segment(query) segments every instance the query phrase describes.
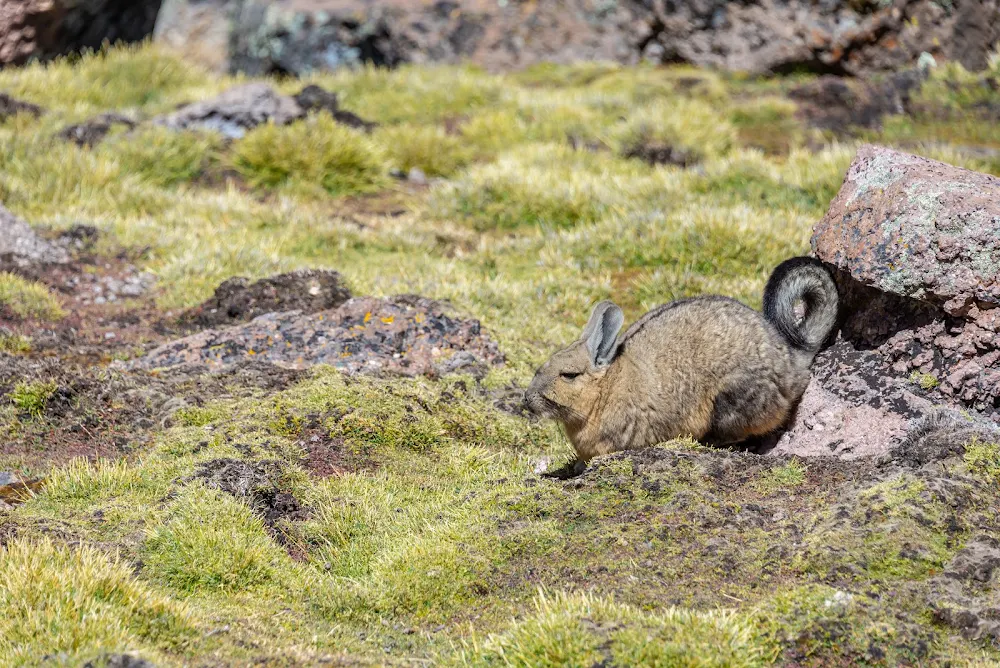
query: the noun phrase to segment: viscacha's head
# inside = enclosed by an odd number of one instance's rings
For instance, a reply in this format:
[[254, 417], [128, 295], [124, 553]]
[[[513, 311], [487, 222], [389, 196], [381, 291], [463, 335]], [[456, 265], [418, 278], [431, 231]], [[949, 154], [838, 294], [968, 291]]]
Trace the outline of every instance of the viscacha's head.
[[602, 301], [596, 305], [580, 339], [556, 353], [538, 369], [525, 394], [525, 404], [535, 415], [557, 419], [569, 425], [583, 423], [600, 395], [601, 383], [618, 349], [617, 337], [624, 321], [622, 310], [611, 301]]

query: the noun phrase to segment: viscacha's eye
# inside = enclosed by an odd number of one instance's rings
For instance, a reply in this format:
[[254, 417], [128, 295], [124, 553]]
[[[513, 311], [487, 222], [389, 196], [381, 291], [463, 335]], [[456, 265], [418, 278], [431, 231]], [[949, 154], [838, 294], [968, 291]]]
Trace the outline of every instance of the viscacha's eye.
[[569, 380], [575, 379], [582, 374], [578, 372], [563, 372], [559, 374], [563, 378]]

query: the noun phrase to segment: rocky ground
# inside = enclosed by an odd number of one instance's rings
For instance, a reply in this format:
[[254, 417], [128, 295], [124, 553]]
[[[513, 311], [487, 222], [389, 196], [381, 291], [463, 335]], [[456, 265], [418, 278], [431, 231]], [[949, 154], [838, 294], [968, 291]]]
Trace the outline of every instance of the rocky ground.
[[[280, 80], [218, 79], [148, 47], [0, 73], [0, 577], [0, 661], [16, 665], [287, 665], [408, 663], [550, 665], [960, 665], [997, 660], [999, 445], [995, 403], [993, 192], [997, 190], [997, 73], [938, 66], [872, 84], [813, 76], [746, 81], [690, 68], [544, 66], [498, 77], [465, 69], [402, 68]], [[761, 452], [716, 451], [682, 440], [573, 468], [564, 435], [524, 413], [519, 395], [538, 363], [576, 336], [595, 300], [614, 297], [633, 319], [659, 302], [708, 291], [734, 296], [758, 307], [763, 281], [780, 259], [810, 251], [837, 269], [844, 307], [841, 332], [815, 363], [814, 377], [793, 423]]]

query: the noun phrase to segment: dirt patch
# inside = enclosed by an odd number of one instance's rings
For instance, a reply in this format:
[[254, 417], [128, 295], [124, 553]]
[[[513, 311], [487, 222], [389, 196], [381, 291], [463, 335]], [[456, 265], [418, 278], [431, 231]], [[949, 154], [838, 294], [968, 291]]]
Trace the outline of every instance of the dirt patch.
[[44, 112], [43, 108], [39, 106], [25, 101], [19, 100], [5, 93], [0, 93], [0, 123], [17, 114], [26, 114], [38, 119]]
[[340, 274], [330, 270], [301, 270], [265, 278], [252, 283], [244, 277], [234, 277], [223, 282], [216, 290], [213, 297], [183, 316], [183, 320], [193, 323], [203, 328], [244, 322], [266, 313], [292, 311], [312, 313], [338, 307], [352, 297]]
[[117, 113], [109, 112], [99, 115], [83, 123], [68, 126], [59, 133], [58, 137], [72, 142], [82, 147], [92, 148], [104, 140], [114, 127], [119, 125], [129, 130], [135, 129], [137, 122], [133, 119]]

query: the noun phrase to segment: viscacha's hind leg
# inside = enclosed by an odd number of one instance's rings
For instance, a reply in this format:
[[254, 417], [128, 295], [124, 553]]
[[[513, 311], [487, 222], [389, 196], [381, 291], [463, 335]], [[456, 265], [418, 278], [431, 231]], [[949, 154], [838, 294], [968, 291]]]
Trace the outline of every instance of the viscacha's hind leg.
[[757, 377], [743, 376], [718, 394], [715, 400], [709, 431], [702, 440], [706, 443], [719, 446], [731, 445], [744, 442], [754, 437], [764, 436], [774, 431], [783, 424], [789, 413], [788, 401], [775, 384], [768, 380]]

